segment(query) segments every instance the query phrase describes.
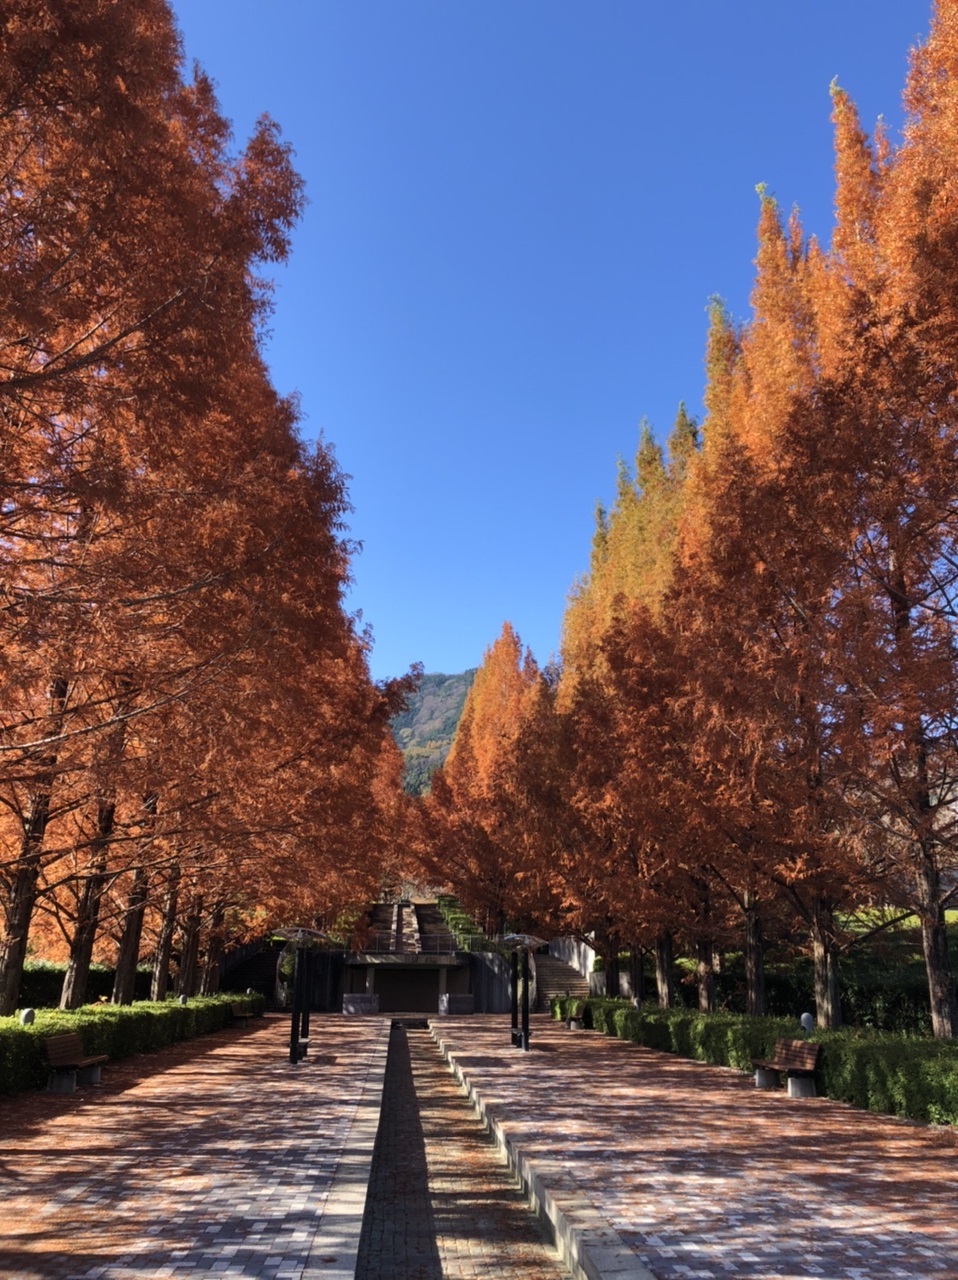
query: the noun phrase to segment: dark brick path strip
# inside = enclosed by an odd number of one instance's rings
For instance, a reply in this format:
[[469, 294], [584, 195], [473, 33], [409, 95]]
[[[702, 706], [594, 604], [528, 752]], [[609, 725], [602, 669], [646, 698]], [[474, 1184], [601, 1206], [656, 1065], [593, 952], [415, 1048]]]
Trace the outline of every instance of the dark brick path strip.
[[427, 1031], [396, 1027], [392, 1034], [381, 1120], [360, 1245], [356, 1280], [556, 1280], [568, 1274], [544, 1237], [519, 1188], [442, 1061]]
[[435, 1240], [435, 1231], [429, 1190], [425, 1143], [412, 1071], [407, 1030], [396, 1024], [391, 1031], [381, 1109], [358, 1252], [356, 1280], [443, 1280], [442, 1266]]

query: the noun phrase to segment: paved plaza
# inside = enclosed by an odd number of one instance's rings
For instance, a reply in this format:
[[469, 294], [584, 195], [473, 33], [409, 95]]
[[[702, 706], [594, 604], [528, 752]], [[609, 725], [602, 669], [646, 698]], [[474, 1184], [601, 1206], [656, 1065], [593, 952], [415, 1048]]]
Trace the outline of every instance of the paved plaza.
[[313, 1020], [310, 1059], [294, 1067], [288, 1061], [289, 1019], [258, 1019], [249, 1030], [229, 1030], [103, 1068], [103, 1085], [66, 1096], [38, 1093], [7, 1100], [0, 1107], [0, 1276], [5, 1280], [193, 1280], [203, 1277], [284, 1280], [351, 1280], [377, 1126], [389, 1031], [388, 1021], [339, 1018]]
[[784, 1092], [757, 1091], [749, 1074], [695, 1063], [536, 1017], [529, 1052], [503, 1053], [501, 1019], [434, 1020], [434, 1034], [536, 1190], [541, 1202], [589, 1272], [618, 1280], [650, 1274], [659, 1280], [931, 1280], [958, 1279], [958, 1134], [890, 1119], [823, 1099], [789, 1099]]
[[[358, 1280], [556, 1280], [568, 1273], [523, 1210], [524, 1192], [531, 1195], [574, 1276], [598, 1280], [805, 1280], [958, 1279], [958, 1141], [954, 1132], [890, 1120], [822, 1099], [802, 1100], [757, 1091], [743, 1073], [691, 1063], [535, 1017], [530, 1052], [513, 1049], [504, 1016], [432, 1018], [430, 1031], [404, 1031], [399, 1051], [390, 1018], [313, 1018], [310, 1058], [294, 1068], [287, 1062], [288, 1021], [275, 1017], [106, 1067], [102, 1085], [68, 1096], [34, 1093], [0, 1102], [0, 1278], [6, 1280], [194, 1280], [198, 1277]], [[474, 1122], [439, 1049], [486, 1116], [492, 1139]], [[511, 1181], [495, 1145], [507, 1154], [517, 1173]], [[385, 1079], [386, 1118], [376, 1149]]]

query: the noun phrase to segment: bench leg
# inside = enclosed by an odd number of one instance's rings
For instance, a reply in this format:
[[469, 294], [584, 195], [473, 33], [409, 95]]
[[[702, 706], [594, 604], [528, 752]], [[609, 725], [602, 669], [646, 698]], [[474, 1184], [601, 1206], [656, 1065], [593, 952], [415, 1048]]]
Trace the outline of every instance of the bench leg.
[[778, 1071], [772, 1069], [758, 1067], [755, 1072], [755, 1084], [756, 1088], [766, 1090], [773, 1090], [779, 1088], [779, 1075]]
[[101, 1082], [101, 1064], [94, 1065], [79, 1069], [77, 1073], [77, 1083], [81, 1085], [99, 1085]]
[[810, 1076], [789, 1076], [787, 1082], [787, 1093], [790, 1098], [813, 1098], [817, 1096], [814, 1078]]
[[77, 1081], [77, 1070], [55, 1070], [50, 1073], [47, 1088], [50, 1093], [71, 1094], [76, 1091]]

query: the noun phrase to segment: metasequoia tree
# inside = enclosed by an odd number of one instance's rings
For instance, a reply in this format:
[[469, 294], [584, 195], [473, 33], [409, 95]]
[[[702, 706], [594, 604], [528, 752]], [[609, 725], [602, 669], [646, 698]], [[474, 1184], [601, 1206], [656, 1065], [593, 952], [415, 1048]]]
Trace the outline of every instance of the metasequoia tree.
[[[123, 955], [117, 997], [125, 1000], [144, 928], [167, 956], [182, 919], [191, 966], [207, 907], [212, 938], [235, 910], [254, 912], [279, 901], [277, 851], [288, 858], [283, 884], [314, 909], [364, 887], [386, 840], [378, 819], [368, 835], [351, 808], [378, 814], [395, 761], [384, 725], [402, 690], [371, 685], [364, 648], [341, 604], [350, 553], [340, 533], [345, 500], [341, 478], [323, 445], [310, 457], [296, 439], [294, 407], [275, 396], [258, 352], [258, 334], [269, 298], [258, 265], [284, 258], [301, 188], [273, 125], [264, 119], [239, 157], [226, 151], [229, 130], [202, 75], [183, 80], [177, 36], [163, 0], [122, 7], [108, 0], [32, 5], [0, 0], [0, 183], [0, 257], [9, 286], [0, 299], [0, 411], [3, 433], [0, 671], [6, 692], [0, 736], [4, 917], [0, 941], [0, 1012], [15, 1007], [27, 936], [37, 901], [61, 922], [74, 956], [63, 1001], [77, 1003], [98, 925], [115, 933]], [[317, 859], [324, 835], [352, 831], [351, 860], [368, 875], [338, 873], [345, 841]]]
[[243, 158], [227, 164], [223, 144], [227, 132], [204, 81], [181, 82], [176, 38], [164, 3], [127, 7], [94, 2], [43, 6], [9, 3], [0, 7], [4, 35], [0, 125], [0, 246], [8, 288], [0, 304], [0, 409], [4, 435], [3, 644], [7, 693], [2, 765], [12, 788], [9, 812], [20, 815], [22, 855], [6, 860], [5, 926], [0, 943], [0, 1006], [7, 1012], [14, 1002], [54, 787], [78, 768], [73, 745], [114, 724], [89, 660], [103, 610], [127, 607], [127, 639], [138, 623], [134, 606], [153, 595], [152, 571], [163, 568], [166, 548], [137, 537], [138, 565], [131, 560], [130, 538], [140, 526], [123, 520], [132, 508], [145, 518], [139, 495], [130, 496], [175, 431], [194, 421], [234, 360], [228, 331], [253, 325], [262, 307], [261, 291], [251, 286], [251, 263], [281, 254], [298, 199], [297, 182], [268, 122], [261, 127]]
[[656, 616], [671, 579], [673, 551], [688, 470], [697, 448], [697, 426], [680, 406], [668, 443], [668, 458], [655, 443], [647, 425], [642, 428], [633, 476], [621, 465], [616, 503], [609, 515], [601, 514], [588, 578], [576, 586], [563, 623], [563, 666], [557, 705], [570, 722], [568, 805], [577, 818], [566, 825], [578, 831], [582, 845], [567, 874], [567, 891], [580, 900], [580, 930], [593, 932], [606, 955], [610, 985], [617, 992], [616, 966], [620, 945], [642, 939], [657, 947], [659, 977], [671, 996], [666, 958], [672, 948], [670, 930], [654, 907], [657, 886], [665, 885], [671, 844], [664, 827], [648, 820], [657, 803], [650, 794], [658, 788], [654, 774], [641, 781], [634, 772], [626, 785], [618, 746], [636, 729], [631, 707], [619, 697], [609, 665], [608, 637], [638, 605]]
[[673, 544], [682, 503], [682, 491], [688, 465], [698, 443], [698, 426], [680, 404], [667, 445], [668, 460], [654, 440], [650, 426], [643, 422], [633, 469], [620, 462], [615, 504], [609, 513], [599, 507], [588, 575], [574, 585], [563, 623], [562, 656], [563, 696], [571, 691], [579, 674], [590, 675], [601, 665], [601, 641], [607, 630], [636, 600], [655, 608], [671, 578]]
[[744, 924], [748, 1009], [763, 1013], [761, 904], [771, 889], [785, 893], [813, 933], [820, 1017], [831, 1024], [838, 1017], [830, 921], [838, 885], [849, 884], [848, 868], [834, 869], [835, 809], [824, 802], [823, 772], [827, 757], [826, 709], [818, 680], [821, 618], [831, 579], [831, 564], [798, 538], [794, 510], [813, 477], [796, 466], [788, 447], [788, 432], [812, 392], [816, 362], [816, 340], [808, 282], [808, 256], [795, 215], [783, 229], [774, 203], [762, 191], [752, 321], [733, 339], [721, 308], [713, 307], [707, 365], [709, 381], [703, 451], [692, 480], [678, 548], [679, 567], [664, 611], [686, 650], [680, 687], [695, 714], [687, 722], [689, 755], [700, 775], [700, 794], [710, 798], [713, 852], [707, 865], [741, 911]]
[[834, 437], [829, 461], [841, 479], [847, 550], [835, 610], [835, 665], [841, 679], [842, 753], [848, 768], [847, 796], [854, 811], [880, 832], [883, 852], [897, 870], [896, 882], [903, 901], [918, 915], [924, 947], [933, 1029], [938, 1037], [958, 1034], [958, 1008], [943, 927], [949, 876], [958, 864], [954, 810], [958, 769], [956, 729], [956, 524], [954, 504], [958, 439], [955, 372], [958, 193], [953, 172], [958, 135], [958, 6], [945, 0], [937, 5], [928, 42], [914, 55], [905, 97], [908, 119], [901, 148], [872, 151], [862, 137], [849, 101], [837, 90], [839, 223], [835, 247], [832, 292], [844, 304], [838, 315], [853, 336], [833, 356], [830, 405]]
[[[644, 432], [633, 478], [623, 467], [613, 512], [600, 511], [588, 577], [577, 585], [567, 613], [554, 725], [564, 725], [550, 802], [574, 837], [563, 871], [565, 902], [614, 940], [622, 929], [663, 932], [681, 928], [682, 906], [700, 898], [686, 932], [708, 952], [706, 917], [721, 931], [736, 909], [744, 926], [750, 1010], [762, 1012], [763, 927], [791, 937], [798, 921], [813, 955], [819, 1021], [833, 1026], [840, 1018], [836, 961], [849, 940], [840, 917], [868, 904], [898, 905], [921, 922], [934, 1034], [954, 1036], [958, 1017], [943, 923], [958, 861], [955, 807], [958, 774], [955, 515], [958, 298], [958, 0], [940, 0], [928, 42], [913, 57], [905, 99], [909, 121], [897, 149], [880, 131], [870, 143], [845, 92], [832, 86], [836, 147], [836, 226], [829, 248], [804, 239], [796, 214], [786, 224], [762, 189], [751, 318], [740, 328], [713, 302], [707, 350], [706, 419], [699, 453], [686, 420], [670, 466]], [[479, 844], [502, 823], [516, 848], [529, 814], [505, 785], [487, 793]], [[464, 777], [478, 769], [466, 727], [456, 766]], [[507, 733], [497, 758], [515, 760], [520, 737]], [[441, 777], [437, 803], [453, 804]], [[474, 861], [496, 858], [485, 844]]]
[[516, 926], [535, 916], [544, 919], [542, 866], [536, 857], [517, 773], [519, 766], [518, 745], [526, 722], [541, 715], [544, 677], [508, 622], [487, 652], [468, 694], [450, 752], [442, 767], [433, 774], [431, 791], [423, 805], [424, 833], [423, 861], [429, 875], [452, 884], [466, 907], [485, 919], [493, 932], [503, 932], [507, 921]]

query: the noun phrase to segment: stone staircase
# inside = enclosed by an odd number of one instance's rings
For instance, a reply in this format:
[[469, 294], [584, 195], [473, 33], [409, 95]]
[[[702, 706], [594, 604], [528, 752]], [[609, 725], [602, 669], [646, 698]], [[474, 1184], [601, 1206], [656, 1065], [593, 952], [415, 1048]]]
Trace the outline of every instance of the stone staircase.
[[417, 912], [411, 902], [404, 900], [396, 904], [396, 918], [395, 939], [393, 951], [402, 954], [419, 954], [422, 950]]
[[421, 949], [429, 954], [442, 953], [451, 953], [456, 951], [456, 941], [438, 907], [435, 903], [419, 903], [415, 908], [419, 926]]
[[368, 945], [370, 950], [382, 952], [394, 951], [396, 945], [397, 913], [396, 905], [392, 903], [376, 903], [369, 912], [369, 938]]
[[587, 998], [590, 993], [588, 979], [570, 965], [554, 956], [537, 953], [534, 957], [536, 973], [536, 1010], [545, 1012], [549, 1011], [552, 997], [571, 995], [580, 998]]

